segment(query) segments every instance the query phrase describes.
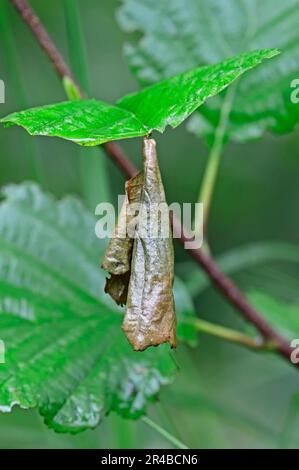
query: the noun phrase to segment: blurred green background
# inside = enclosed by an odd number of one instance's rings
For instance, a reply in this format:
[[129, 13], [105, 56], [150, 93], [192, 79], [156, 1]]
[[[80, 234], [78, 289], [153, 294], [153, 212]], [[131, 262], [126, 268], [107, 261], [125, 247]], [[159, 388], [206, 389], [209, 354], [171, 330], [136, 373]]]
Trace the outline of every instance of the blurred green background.
[[[299, 374], [276, 356], [256, 354], [214, 338], [202, 336], [198, 350], [181, 347], [177, 353], [177, 359], [180, 369], [176, 382], [162, 392], [160, 404], [151, 408], [150, 416], [189, 446], [194, 448], [237, 447], [299, 447], [299, 414], [296, 407], [296, 394], [299, 390]], [[261, 140], [243, 145], [231, 144], [226, 147], [213, 202], [209, 233], [211, 245], [216, 255], [236, 246], [260, 240], [299, 242], [298, 202], [299, 198], [299, 128], [294, 133], [281, 137], [267, 136]], [[6, 104], [0, 104], [1, 116], [26, 107], [46, 104], [65, 99], [63, 89], [54, 71], [26, 28], [6, 0], [0, 0], [0, 77], [6, 84]], [[48, 138], [29, 138], [23, 130], [14, 129], [0, 130], [0, 185], [32, 179], [38, 180], [42, 187], [59, 197], [68, 193], [75, 193], [85, 197], [82, 182], [82, 152], [86, 159], [91, 158], [92, 149], [81, 149], [70, 143]], [[44, 426], [36, 412], [15, 410], [11, 415], [0, 415], [0, 448], [67, 448], [168, 447], [169, 443], [142, 422], [127, 422], [114, 415], [109, 416], [95, 431], [88, 431], [76, 436], [58, 435]], [[120, 30], [115, 19], [115, 12], [120, 3], [115, 0], [79, 2], [81, 24], [86, 50], [91, 96], [113, 102], [123, 94], [138, 89], [138, 84], [129, 71], [122, 54], [122, 47], [127, 38]], [[182, 127], [176, 130], [170, 130], [163, 136], [157, 135], [161, 169], [169, 202], [195, 202], [207, 155], [206, 146]], [[299, 297], [298, 268], [276, 263], [269, 263], [254, 270], [247, 270], [236, 277], [237, 281], [247, 289], [254, 287], [275, 292], [282, 288], [282, 278], [286, 279], [287, 292], [284, 297]], [[36, 0], [31, 2], [64, 55], [69, 58], [63, 1], [41, 2]], [[238, 316], [211, 288], [197, 299], [197, 311], [201, 317], [238, 328], [242, 323]], [[112, 200], [123, 192], [124, 178], [103, 153], [104, 165], [108, 174]], [[141, 166], [140, 141], [134, 140], [121, 143], [136, 166]], [[181, 262], [190, 261], [182, 249], [176, 246], [178, 270]]]

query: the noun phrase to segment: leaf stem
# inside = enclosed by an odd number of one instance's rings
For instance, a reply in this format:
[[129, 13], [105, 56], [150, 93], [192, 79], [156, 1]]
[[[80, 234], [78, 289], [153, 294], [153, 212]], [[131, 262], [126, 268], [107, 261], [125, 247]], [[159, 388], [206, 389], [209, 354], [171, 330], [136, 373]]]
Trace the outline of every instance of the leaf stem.
[[188, 449], [188, 447], [178, 439], [171, 434], [166, 430], [146, 416], [144, 416], [141, 418], [143, 422], [156, 431], [172, 444], [175, 448], [182, 449]]
[[[233, 83], [227, 90], [222, 107], [218, 126], [215, 132], [215, 138], [209, 155], [202, 182], [198, 199], [198, 203], [203, 203], [203, 223], [204, 231], [206, 232], [211, 203], [218, 171], [223, 148], [224, 138], [230, 112], [232, 107], [235, 91], [236, 83]], [[194, 220], [200, 220], [198, 218]]]
[[192, 324], [199, 332], [214, 336], [235, 343], [240, 344], [249, 348], [259, 350], [267, 350], [271, 351], [275, 350], [277, 346], [275, 342], [270, 340], [265, 340], [263, 337], [259, 338], [255, 338], [242, 333], [236, 330], [232, 329], [200, 319], [191, 319], [187, 321], [188, 324]]

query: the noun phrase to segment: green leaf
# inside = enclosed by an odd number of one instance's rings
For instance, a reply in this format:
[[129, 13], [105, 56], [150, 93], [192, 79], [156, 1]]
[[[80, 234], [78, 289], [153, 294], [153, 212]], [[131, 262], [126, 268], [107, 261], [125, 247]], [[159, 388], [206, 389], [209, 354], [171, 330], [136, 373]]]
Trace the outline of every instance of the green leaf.
[[[79, 153], [79, 170], [81, 182], [81, 188], [84, 201], [90, 209], [94, 210], [98, 203], [102, 201], [111, 202], [111, 196], [110, 183], [107, 164], [107, 160], [104, 156], [104, 150], [99, 148], [92, 151], [89, 149], [81, 149]], [[62, 0], [63, 5], [71, 70], [83, 88], [84, 92], [87, 96], [91, 95], [89, 80], [84, 38], [82, 33], [80, 13], [77, 0]], [[65, 91], [69, 100], [81, 99], [80, 90], [70, 77], [64, 77], [63, 83]]]
[[251, 302], [256, 309], [262, 313], [265, 318], [269, 321], [272, 326], [279, 330], [282, 335], [286, 337], [290, 341], [299, 338], [299, 304], [289, 303], [283, 302], [258, 291], [253, 291], [248, 294], [248, 296]]
[[[172, 381], [175, 366], [168, 347], [151, 348], [142, 353], [134, 352], [121, 331], [122, 313], [104, 292], [105, 275], [98, 265], [105, 248], [105, 241], [95, 238], [95, 218], [86, 211], [77, 199], [68, 197], [59, 202], [44, 193], [34, 184], [11, 185], [3, 191], [4, 199], [0, 206], [0, 336], [6, 347], [6, 364], [0, 364], [0, 410], [8, 412], [16, 405], [25, 408], [38, 407], [48, 426], [60, 432], [78, 432], [84, 429], [95, 427], [108, 412], [113, 410], [128, 418], [136, 418], [144, 414], [148, 403], [154, 401], [161, 386]], [[192, 316], [192, 303], [178, 280], [179, 288], [175, 288], [175, 297], [178, 303], [178, 317], [183, 319], [186, 308]]]
[[[299, 119], [299, 105], [291, 102], [291, 82], [299, 77], [299, 39], [298, 35], [299, 11], [299, 0], [287, 0], [282, 2], [247, 0], [243, 2], [232, 0], [162, 0], [158, 3], [154, 0], [123, 0], [123, 4], [118, 13], [119, 22], [123, 30], [131, 33], [138, 30], [143, 36], [137, 43], [125, 45], [125, 55], [132, 71], [143, 85], [151, 84], [197, 66], [219, 62], [227, 57], [250, 50], [278, 47], [284, 52], [278, 60], [271, 61], [242, 78], [238, 85], [227, 131], [226, 137], [240, 141], [261, 136], [264, 131], [285, 132], [292, 130]], [[223, 94], [207, 102], [192, 118], [191, 129], [201, 136], [205, 136], [210, 140], [213, 136], [218, 123], [224, 96]]]
[[90, 100], [81, 100], [79, 101], [63, 102], [56, 104], [38, 107], [11, 114], [1, 120], [6, 126], [19, 125], [25, 128], [29, 134], [34, 135], [55, 136], [70, 140], [81, 145], [98, 145], [108, 141], [145, 135], [149, 132], [132, 113], [118, 107], [112, 106], [102, 101]]
[[271, 50], [261, 50], [242, 54], [238, 56], [232, 57], [220, 63], [209, 66], [197, 68], [183, 73], [146, 88], [140, 92], [134, 93], [123, 98], [118, 101], [118, 106], [122, 107], [132, 112], [137, 116], [139, 120], [151, 130], [155, 129], [163, 133], [168, 124], [174, 128], [180, 124], [201, 105], [209, 98], [218, 94], [236, 79], [244, 73], [262, 62], [263, 60], [272, 58], [280, 53], [276, 48]]
[[43, 135], [60, 137], [82, 145], [97, 145], [113, 140], [147, 135], [153, 130], [164, 132], [167, 125], [175, 127], [182, 123], [186, 118], [209, 98], [219, 93], [243, 73], [259, 64], [265, 59], [271, 58], [280, 53], [277, 49], [256, 51], [233, 57], [221, 63], [210, 66], [197, 68], [173, 77], [136, 93], [131, 94], [120, 99], [117, 106], [112, 106], [102, 101], [86, 100], [59, 103], [31, 109], [11, 114], [1, 120], [6, 126], [19, 125], [23, 127], [32, 135]]

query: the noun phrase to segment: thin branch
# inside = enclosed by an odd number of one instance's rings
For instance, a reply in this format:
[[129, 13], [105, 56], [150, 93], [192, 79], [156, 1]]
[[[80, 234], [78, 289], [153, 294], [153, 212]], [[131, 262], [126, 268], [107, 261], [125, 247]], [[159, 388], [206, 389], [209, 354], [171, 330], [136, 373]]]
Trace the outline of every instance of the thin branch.
[[[252, 323], [265, 338], [274, 341], [277, 346], [277, 351], [290, 362], [290, 357], [293, 350], [288, 343], [248, 302], [245, 296], [231, 280], [221, 272], [212, 257], [205, 253], [200, 249], [189, 249], [188, 251], [193, 258], [202, 268], [215, 286], [222, 294], [243, 316], [248, 322]], [[41, 22], [26, 0], [10, 0], [26, 23], [49, 58], [61, 79], [67, 76], [71, 78], [75, 84], [75, 80], [68, 66], [50, 38]], [[103, 146], [107, 153], [127, 177], [131, 177], [138, 172], [117, 144], [111, 142]], [[174, 234], [179, 237], [180, 242], [184, 245], [186, 241], [190, 241], [192, 238], [182, 226], [180, 221], [173, 216], [173, 226]], [[79, 93], [83, 98], [83, 94], [77, 84]], [[299, 364], [292, 364], [298, 367]]]
[[131, 178], [136, 175], [138, 171], [136, 168], [127, 157], [125, 153], [123, 151], [118, 145], [113, 142], [110, 142], [103, 145], [104, 149], [107, 154], [113, 161], [116, 165], [122, 172], [123, 174], [129, 178]]

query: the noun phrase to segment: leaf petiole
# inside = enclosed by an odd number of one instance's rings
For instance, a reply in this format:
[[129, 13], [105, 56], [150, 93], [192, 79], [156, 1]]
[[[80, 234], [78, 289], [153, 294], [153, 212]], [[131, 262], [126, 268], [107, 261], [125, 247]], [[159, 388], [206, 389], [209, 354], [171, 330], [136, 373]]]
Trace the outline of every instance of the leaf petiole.
[[252, 349], [261, 350], [266, 350], [271, 351], [276, 349], [277, 347], [274, 341], [266, 340], [262, 338], [255, 338], [240, 332], [236, 330], [225, 327], [217, 324], [211, 323], [201, 319], [188, 319], [185, 323], [191, 324], [199, 332], [208, 334], [235, 343], [240, 344], [244, 346]]
[[[221, 111], [219, 123], [215, 133], [214, 141], [209, 154], [207, 164], [205, 169], [198, 199], [198, 202], [203, 204], [203, 223], [204, 231], [206, 234], [207, 228], [207, 223], [213, 194], [223, 148], [225, 132], [227, 127], [229, 116], [232, 107], [236, 86], [236, 81], [227, 90], [223, 105]], [[199, 218], [195, 216], [195, 220], [199, 220]], [[199, 229], [195, 227], [195, 231]]]

